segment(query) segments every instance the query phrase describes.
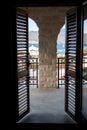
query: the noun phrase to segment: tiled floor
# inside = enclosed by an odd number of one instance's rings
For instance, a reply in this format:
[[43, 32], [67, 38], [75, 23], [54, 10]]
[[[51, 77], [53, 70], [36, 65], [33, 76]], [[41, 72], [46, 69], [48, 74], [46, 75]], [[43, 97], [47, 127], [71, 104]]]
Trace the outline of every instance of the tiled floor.
[[19, 121], [19, 123], [48, 123], [65, 124], [72, 124], [77, 123], [73, 121], [68, 115], [68, 114], [65, 113], [64, 108], [64, 87], [60, 87], [62, 88], [57, 89], [59, 88], [41, 88], [43, 89], [37, 88], [31, 88], [30, 91], [30, 112], [26, 117]]

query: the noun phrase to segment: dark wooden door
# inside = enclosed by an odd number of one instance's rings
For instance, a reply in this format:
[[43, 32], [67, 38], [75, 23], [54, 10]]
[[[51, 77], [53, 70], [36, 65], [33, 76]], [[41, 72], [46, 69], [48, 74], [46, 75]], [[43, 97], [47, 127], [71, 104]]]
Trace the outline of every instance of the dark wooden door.
[[81, 52], [80, 54], [81, 50], [81, 7], [75, 7], [77, 8], [70, 9], [66, 14], [66, 54], [65, 52], [66, 56], [65, 61], [66, 62], [65, 67], [65, 110], [74, 120], [78, 121], [80, 120], [81, 110]]
[[17, 96], [17, 120], [19, 120], [23, 117], [28, 113], [29, 113], [29, 109], [30, 111], [29, 106], [29, 68], [28, 70], [29, 65], [28, 52], [28, 14], [25, 12], [21, 10], [18, 10], [17, 8], [16, 13], [16, 37], [17, 53], [17, 81], [18, 79], [17, 83], [18, 81]]

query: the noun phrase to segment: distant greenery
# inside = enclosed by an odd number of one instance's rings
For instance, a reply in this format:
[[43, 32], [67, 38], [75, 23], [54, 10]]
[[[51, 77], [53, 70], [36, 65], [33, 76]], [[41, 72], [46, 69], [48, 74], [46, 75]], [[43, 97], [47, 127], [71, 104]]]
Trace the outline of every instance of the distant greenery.
[[85, 68], [83, 68], [83, 79], [87, 80], [87, 67]]
[[65, 58], [65, 56], [64, 56], [60, 55], [62, 56], [57, 56], [57, 58]]
[[83, 49], [83, 53], [87, 53], [87, 47]]

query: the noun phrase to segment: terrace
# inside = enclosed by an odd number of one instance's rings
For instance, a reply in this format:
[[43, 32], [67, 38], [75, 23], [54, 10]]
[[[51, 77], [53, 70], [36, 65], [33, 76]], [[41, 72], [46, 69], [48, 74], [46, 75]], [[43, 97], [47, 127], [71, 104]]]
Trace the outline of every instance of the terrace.
[[[38, 87], [39, 85], [39, 69], [38, 71], [39, 62], [38, 58], [31, 58], [29, 61], [29, 78], [30, 96], [30, 113], [25, 117], [21, 120], [20, 119], [19, 123], [47, 123], [64, 124], [76, 124], [76, 122], [65, 113], [64, 109], [66, 108], [64, 106], [65, 102], [65, 98], [64, 100], [65, 94], [65, 58], [57, 58], [56, 71], [56, 88], [44, 88]], [[84, 71], [83, 72], [83, 85], [84, 97], [86, 101], [86, 97], [87, 89], [86, 90], [87, 83], [87, 70], [86, 72], [87, 66], [87, 58], [86, 56], [83, 60]], [[86, 102], [84, 105], [86, 110]]]

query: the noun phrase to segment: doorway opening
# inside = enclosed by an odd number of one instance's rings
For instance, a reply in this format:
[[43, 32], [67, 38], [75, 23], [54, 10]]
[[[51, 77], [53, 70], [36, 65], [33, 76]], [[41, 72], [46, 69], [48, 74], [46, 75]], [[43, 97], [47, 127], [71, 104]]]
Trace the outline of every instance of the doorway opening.
[[[27, 123], [75, 123], [64, 111], [64, 107], [62, 106], [64, 103], [64, 95], [61, 99], [62, 92], [64, 92], [64, 89], [62, 88], [48, 88], [48, 86], [52, 84], [50, 84], [51, 80], [53, 84], [51, 85], [54, 85], [54, 76], [56, 81], [56, 62], [53, 62], [56, 61], [56, 56], [54, 60], [54, 57], [56, 53], [55, 49], [54, 52], [50, 50], [57, 48], [56, 47], [55, 45], [54, 47], [54, 43], [56, 45], [53, 40], [52, 42], [49, 39], [54, 40], [56, 38], [52, 39], [53, 34], [51, 32], [49, 36], [50, 25], [47, 29], [47, 26], [43, 26], [44, 22], [43, 25], [41, 22], [45, 21], [42, 19], [40, 19], [41, 28], [39, 29], [43, 29], [40, 31], [40, 35], [46, 29], [47, 33], [45, 34], [44, 32], [43, 37], [45, 37], [41, 39], [44, 39], [41, 47], [43, 54], [42, 61], [40, 64], [42, 68], [41, 69], [45, 68], [43, 69], [47, 72], [48, 72], [47, 69], [52, 71], [53, 72], [49, 71], [51, 73], [45, 73], [46, 75], [44, 76], [44, 72], [40, 71], [40, 75], [42, 72], [42, 76], [45, 79], [43, 83], [43, 78], [40, 81], [40, 82], [44, 87], [46, 82], [47, 84], [48, 82], [47, 86], [48, 84], [47, 88], [36, 88], [32, 90], [35, 90], [31, 93], [30, 91], [30, 97], [31, 98], [27, 100], [29, 101], [30, 100], [30, 113], [27, 115], [26, 119], [24, 119], [20, 122]], [[26, 82], [30, 82], [28, 81], [30, 77], [27, 76], [27, 78]], [[43, 10], [43, 12], [48, 10], [47, 6], [44, 11], [44, 7]], [[44, 45], [44, 43], [44, 40], [48, 43]], [[32, 59], [34, 57], [30, 55], [29, 57]], [[53, 68], [55, 65], [55, 71], [53, 71]], [[29, 68], [31, 64], [33, 64], [34, 63], [29, 63]], [[52, 56], [53, 56], [52, 59], [48, 58]], [[50, 53], [51, 55], [48, 55], [48, 51]], [[49, 45], [48, 41], [50, 41], [51, 42]], [[46, 78], [44, 77], [47, 76], [48, 74], [48, 78]], [[28, 69], [29, 73], [30, 75], [31, 73]], [[33, 79], [34, 81], [34, 77], [32, 75]], [[44, 54], [45, 56], [45, 60], [44, 59]], [[44, 66], [42, 63], [45, 63]], [[33, 71], [33, 75], [35, 74]], [[32, 97], [31, 94], [34, 95]], [[44, 24], [47, 24], [47, 20], [46, 23]], [[48, 17], [43, 17], [46, 18]], [[43, 50], [44, 47], [44, 52]], [[50, 77], [53, 76], [52, 78]], [[52, 27], [51, 29], [53, 29]], [[49, 63], [48, 61], [49, 59]], [[31, 69], [30, 67], [29, 69]], [[34, 67], [33, 69], [35, 69]], [[34, 83], [33, 85], [35, 85]], [[27, 94], [29, 94], [28, 92]], [[40, 9], [41, 11], [41, 8]], [[50, 8], [49, 9], [50, 11]], [[39, 20], [39, 17], [38, 18]], [[54, 48], [51, 48], [52, 47]], [[45, 61], [46, 60], [46, 63]], [[26, 107], [26, 104], [25, 105]], [[23, 107], [24, 109], [24, 106]]]
[[[65, 89], [64, 82], [64, 70], [61, 70], [65, 68], [65, 63], [63, 59], [65, 58], [64, 50], [65, 36], [65, 30], [64, 25], [60, 32], [57, 40], [57, 52], [61, 52], [63, 54], [58, 56], [57, 58], [59, 62], [55, 63], [57, 64], [57, 75], [55, 75], [59, 78], [57, 78], [57, 83], [55, 88], [38, 88], [38, 86], [39, 80], [37, 80], [39, 71], [38, 69], [39, 63], [37, 59], [39, 59], [39, 49], [36, 48], [39, 48], [39, 42], [38, 31], [35, 32], [31, 27], [31, 20], [33, 20], [29, 18], [29, 38], [29, 58], [29, 79], [30, 103], [30, 113], [19, 122], [20, 123], [68, 123], [70, 124], [75, 123], [64, 111], [64, 93]], [[63, 41], [60, 42], [60, 38], [59, 37], [63, 37], [64, 38]], [[62, 43], [62, 48], [59, 47], [60, 44], [60, 47]], [[61, 77], [62, 75], [62, 79], [58, 79]], [[59, 83], [60, 81], [61, 83], [61, 84]], [[59, 73], [59, 77], [58, 76]], [[33, 22], [34, 24], [34, 21]]]
[[57, 47], [57, 53], [56, 51], [57, 57], [57, 84], [58, 88], [61, 87], [65, 87], [65, 34], [66, 32], [65, 27], [65, 23], [62, 28], [61, 27], [60, 31], [58, 35], [56, 49]]

